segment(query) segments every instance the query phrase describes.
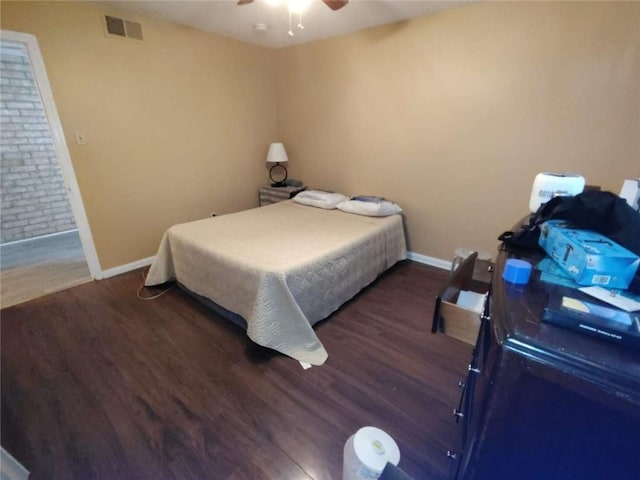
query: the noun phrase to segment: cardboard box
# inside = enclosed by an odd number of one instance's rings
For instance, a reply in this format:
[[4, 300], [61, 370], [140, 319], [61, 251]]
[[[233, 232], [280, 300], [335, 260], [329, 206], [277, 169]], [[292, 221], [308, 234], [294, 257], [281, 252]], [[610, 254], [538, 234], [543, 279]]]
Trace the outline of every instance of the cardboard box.
[[580, 285], [597, 285], [608, 288], [626, 289], [633, 278], [640, 263], [640, 257], [619, 245], [603, 235], [593, 231], [578, 229], [563, 220], [550, 220], [541, 225], [539, 244], [552, 259], [556, 261], [573, 280]]

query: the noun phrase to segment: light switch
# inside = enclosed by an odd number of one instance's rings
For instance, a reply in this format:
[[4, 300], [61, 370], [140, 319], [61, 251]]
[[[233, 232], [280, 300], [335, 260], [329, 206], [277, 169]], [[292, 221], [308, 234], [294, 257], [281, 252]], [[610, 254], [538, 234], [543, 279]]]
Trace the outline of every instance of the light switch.
[[81, 145], [85, 145], [87, 142], [84, 132], [80, 131], [76, 131], [75, 134], [76, 134], [76, 138], [77, 144]]

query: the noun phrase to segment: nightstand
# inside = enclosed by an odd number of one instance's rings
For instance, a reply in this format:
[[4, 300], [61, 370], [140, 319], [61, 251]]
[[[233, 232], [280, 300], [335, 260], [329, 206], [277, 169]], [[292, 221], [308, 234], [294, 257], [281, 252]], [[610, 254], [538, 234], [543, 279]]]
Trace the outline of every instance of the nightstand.
[[264, 186], [259, 189], [259, 205], [263, 206], [292, 198], [298, 193], [306, 189], [306, 186], [292, 186], [278, 187]]

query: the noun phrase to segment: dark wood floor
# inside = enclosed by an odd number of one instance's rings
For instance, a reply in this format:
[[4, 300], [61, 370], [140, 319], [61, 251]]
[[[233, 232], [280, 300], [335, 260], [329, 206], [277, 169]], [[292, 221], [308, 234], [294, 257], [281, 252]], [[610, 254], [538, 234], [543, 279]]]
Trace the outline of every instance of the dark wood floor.
[[403, 261], [315, 329], [329, 354], [327, 364], [304, 371], [296, 360], [251, 347], [242, 330], [216, 316], [177, 288], [157, 300], [142, 302], [135, 297], [141, 278], [140, 271], [86, 284], [1, 311], [2, 445], [32, 472], [31, 479], [341, 479], [344, 441], [361, 426], [372, 425], [387, 431], [398, 443], [401, 453], [400, 467], [417, 479], [444, 479], [448, 471], [447, 449], [453, 444], [454, 424], [451, 413], [459, 393], [457, 383], [465, 373], [470, 347], [446, 336], [429, 334], [434, 297], [447, 272]]

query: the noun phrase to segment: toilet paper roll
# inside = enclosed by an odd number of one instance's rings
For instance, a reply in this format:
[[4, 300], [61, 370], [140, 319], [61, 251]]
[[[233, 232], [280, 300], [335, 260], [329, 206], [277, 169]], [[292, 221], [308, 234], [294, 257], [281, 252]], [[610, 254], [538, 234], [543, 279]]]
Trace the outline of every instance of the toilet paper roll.
[[371, 480], [379, 477], [387, 462], [397, 465], [400, 459], [400, 451], [392, 437], [382, 430], [371, 426], [361, 428], [347, 440], [344, 448], [343, 469], [343, 480]]
[[556, 196], [574, 196], [582, 192], [585, 186], [585, 180], [583, 176], [573, 173], [565, 173], [541, 172], [535, 178], [530, 197], [529, 208], [532, 213], [537, 211], [540, 206]]

